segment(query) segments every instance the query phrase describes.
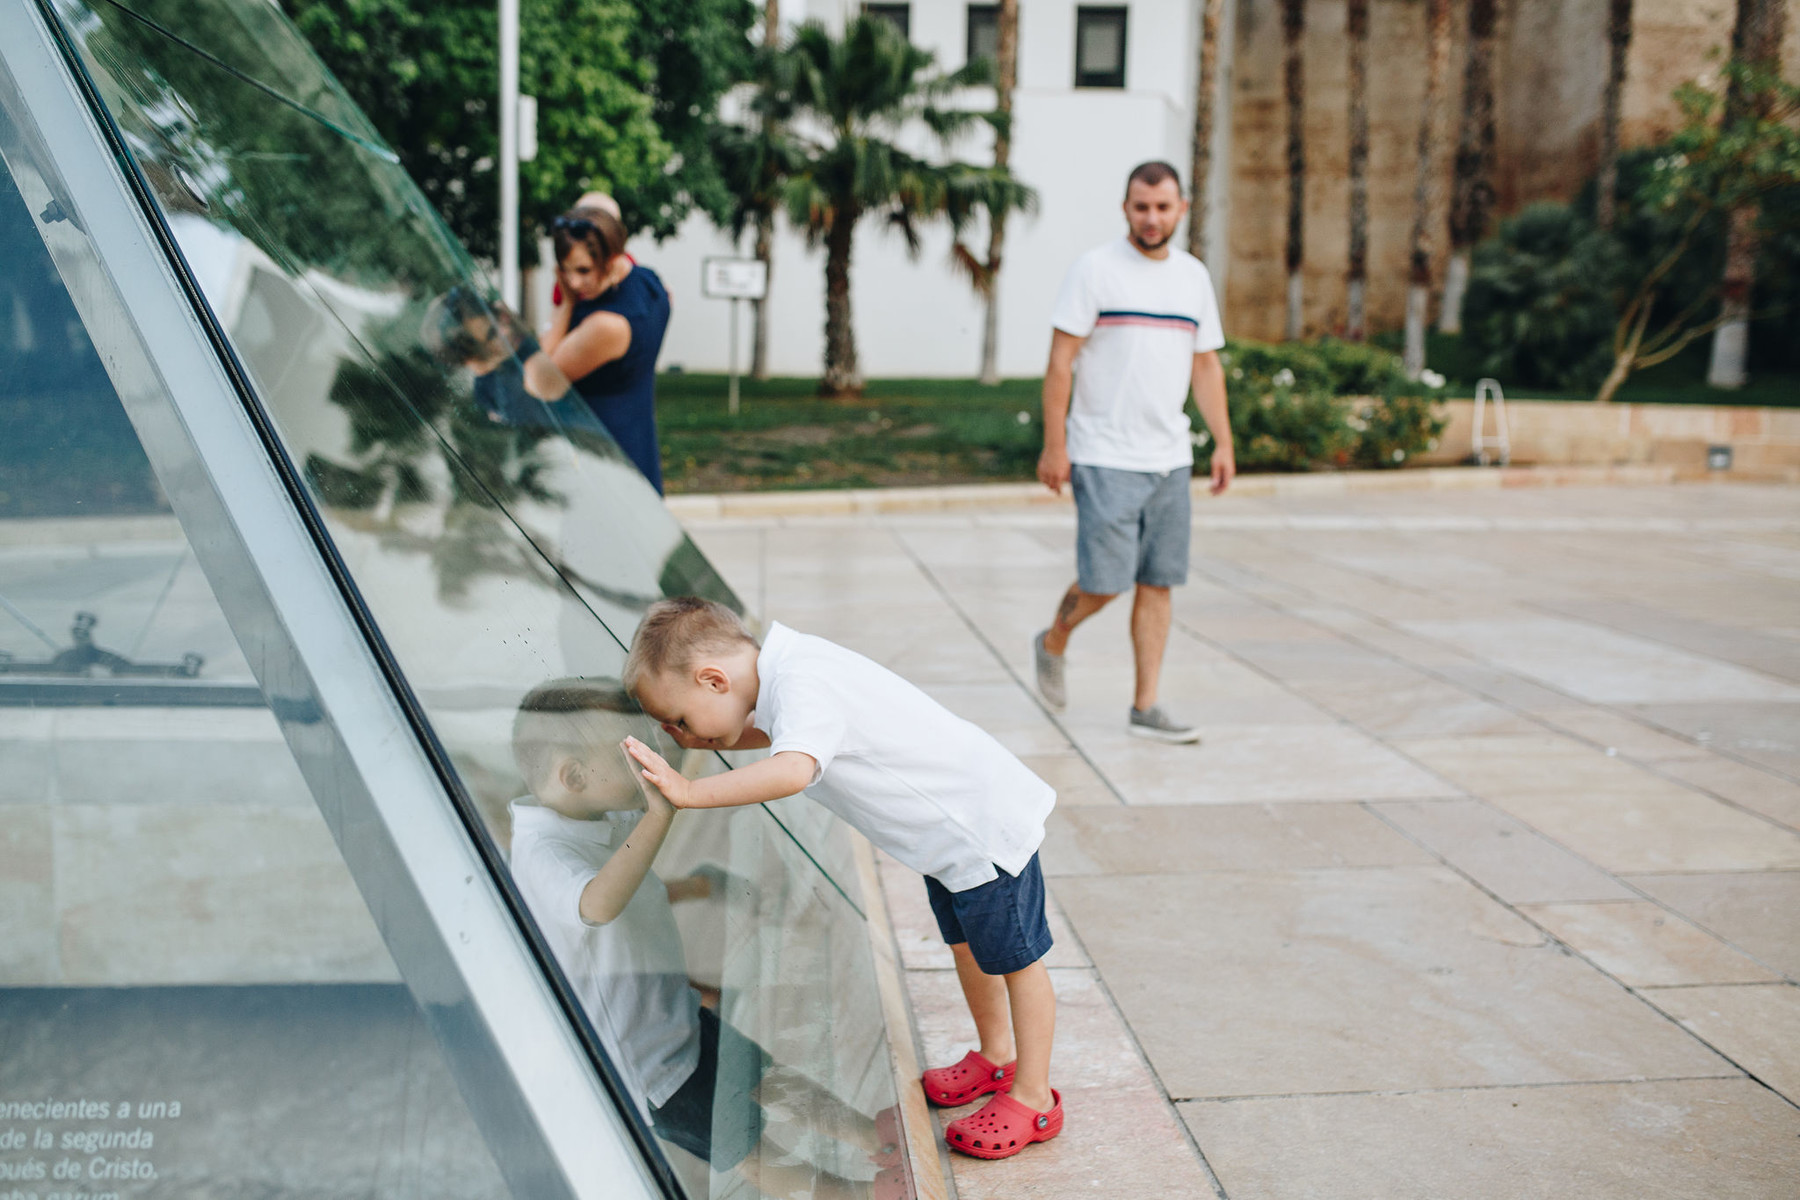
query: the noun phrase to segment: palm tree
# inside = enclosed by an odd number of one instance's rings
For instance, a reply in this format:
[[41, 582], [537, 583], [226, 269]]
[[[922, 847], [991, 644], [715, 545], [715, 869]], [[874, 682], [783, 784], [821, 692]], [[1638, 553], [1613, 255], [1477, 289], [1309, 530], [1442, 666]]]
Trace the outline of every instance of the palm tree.
[[1633, 30], [1633, 0], [1609, 0], [1608, 23], [1609, 59], [1607, 80], [1603, 96], [1600, 155], [1596, 194], [1596, 221], [1601, 229], [1611, 229], [1616, 211], [1617, 167], [1622, 92], [1626, 75], [1629, 46]]
[[1201, 29], [1198, 66], [1195, 83], [1195, 109], [1190, 176], [1192, 195], [1188, 234], [1188, 249], [1191, 254], [1204, 262], [1208, 256], [1206, 227], [1208, 222], [1208, 185], [1211, 177], [1214, 104], [1218, 89], [1216, 80], [1223, 0], [1201, 0]]
[[[1751, 201], [1731, 208], [1726, 223], [1726, 252], [1722, 277], [1720, 323], [1713, 335], [1707, 379], [1708, 386], [1730, 389], [1742, 388], [1747, 379], [1750, 297], [1754, 283], [1758, 241], [1759, 205]], [[1785, 0], [1738, 0], [1732, 40], [1733, 60], [1779, 78], [1781, 66], [1781, 48], [1785, 30]], [[1727, 91], [1726, 119], [1750, 109], [1766, 106], [1767, 89], [1747, 94], [1738, 77], [1734, 75]]]
[[[1449, 228], [1451, 251], [1439, 324], [1440, 333], [1455, 334], [1461, 332], [1461, 309], [1468, 278], [1472, 247], [1484, 236], [1494, 197], [1493, 178], [1496, 138], [1493, 69], [1497, 0], [1470, 0], [1462, 105], [1454, 167]], [[1629, 8], [1630, 0], [1621, 0]]]
[[[753, 301], [753, 346], [751, 370], [752, 377], [761, 380], [769, 379], [768, 356], [769, 331], [768, 310], [768, 288], [772, 286], [773, 260], [774, 211], [772, 204], [759, 207], [756, 217], [755, 258], [764, 264], [766, 282], [764, 296]], [[764, 0], [763, 50], [771, 55], [780, 47], [780, 0]]]
[[1369, 0], [1348, 0], [1347, 15], [1349, 122], [1349, 228], [1345, 338], [1359, 342], [1366, 337], [1366, 281], [1367, 267], [1369, 126], [1366, 89], [1369, 15]]
[[1287, 110], [1287, 153], [1289, 184], [1286, 259], [1288, 274], [1285, 337], [1291, 340], [1300, 337], [1303, 326], [1303, 288], [1302, 281], [1305, 181], [1304, 131], [1304, 80], [1303, 39], [1305, 24], [1304, 0], [1283, 0], [1283, 26], [1285, 55], [1284, 76]]
[[1409, 260], [1409, 282], [1405, 320], [1403, 363], [1408, 378], [1417, 379], [1425, 367], [1425, 329], [1432, 277], [1431, 215], [1437, 194], [1438, 115], [1450, 51], [1450, 0], [1426, 0], [1427, 68], [1418, 139], [1418, 151]]
[[911, 45], [892, 23], [880, 17], [857, 16], [837, 39], [819, 22], [802, 26], [785, 55], [794, 120], [789, 127], [797, 163], [783, 190], [790, 220], [806, 231], [810, 244], [825, 246], [826, 342], [820, 394], [831, 398], [859, 396], [862, 387], [852, 320], [850, 282], [854, 230], [864, 216], [877, 212], [905, 236], [910, 251], [917, 251], [919, 222], [948, 216], [954, 230], [993, 203], [1020, 208], [1030, 194], [1003, 169], [955, 162], [937, 165], [904, 151], [895, 142], [904, 127], [918, 122], [946, 146], [984, 121], [1001, 132], [1006, 124], [996, 113], [946, 107], [944, 103], [961, 89], [989, 81], [988, 66], [982, 61], [948, 74], [935, 72], [933, 54]]
[[[1017, 69], [1018, 0], [1000, 0], [997, 16], [996, 75], [996, 112], [1002, 119], [996, 126], [993, 167], [1004, 173], [1009, 169], [1013, 93], [1016, 87]], [[984, 327], [979, 381], [985, 385], [998, 385], [998, 319], [997, 277], [1001, 266], [1008, 210], [1003, 206], [989, 212], [987, 256], [975, 278], [984, 301]]]

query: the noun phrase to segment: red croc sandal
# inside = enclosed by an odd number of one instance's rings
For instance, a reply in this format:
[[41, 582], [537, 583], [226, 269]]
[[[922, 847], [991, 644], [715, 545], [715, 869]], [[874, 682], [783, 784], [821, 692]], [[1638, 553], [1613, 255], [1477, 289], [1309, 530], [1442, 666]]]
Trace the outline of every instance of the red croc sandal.
[[954, 1150], [983, 1159], [1001, 1159], [1018, 1153], [1027, 1145], [1052, 1139], [1061, 1132], [1064, 1118], [1060, 1094], [1052, 1088], [1053, 1106], [1048, 1112], [1035, 1111], [1006, 1094], [997, 1094], [981, 1110], [950, 1123], [945, 1131], [947, 1144]]
[[943, 1107], [958, 1107], [986, 1094], [1010, 1091], [1017, 1064], [996, 1065], [972, 1049], [959, 1063], [949, 1067], [928, 1069], [923, 1074], [921, 1080], [926, 1097], [931, 1104]]

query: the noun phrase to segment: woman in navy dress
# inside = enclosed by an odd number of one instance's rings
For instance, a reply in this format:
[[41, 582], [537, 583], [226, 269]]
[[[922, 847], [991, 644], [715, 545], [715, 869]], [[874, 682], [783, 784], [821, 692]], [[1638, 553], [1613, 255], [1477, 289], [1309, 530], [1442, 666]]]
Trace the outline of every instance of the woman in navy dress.
[[552, 229], [562, 296], [541, 345], [626, 454], [661, 494], [663, 487], [654, 399], [655, 365], [669, 319], [670, 305], [666, 290], [655, 272], [636, 263], [624, 253], [625, 231], [619, 220], [601, 209], [579, 207], [555, 219]]

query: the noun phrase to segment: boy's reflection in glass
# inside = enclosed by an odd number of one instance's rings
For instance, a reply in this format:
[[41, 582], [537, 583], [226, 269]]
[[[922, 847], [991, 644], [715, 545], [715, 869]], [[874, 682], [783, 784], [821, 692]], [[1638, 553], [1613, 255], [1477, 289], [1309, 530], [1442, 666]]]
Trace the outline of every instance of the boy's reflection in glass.
[[469, 369], [474, 377], [474, 398], [491, 421], [519, 428], [606, 430], [533, 337], [503, 305], [488, 302], [471, 289], [458, 286], [439, 297], [428, 306], [421, 332], [426, 347], [445, 361]]
[[[514, 723], [513, 756], [532, 794], [512, 802], [511, 864], [516, 883], [627, 1085], [643, 1105], [657, 1134], [725, 1173], [734, 1169], [761, 1193], [772, 1197], [903, 1197], [912, 1194], [900, 1160], [897, 1119], [892, 1109], [878, 1121], [856, 1111], [805, 1077], [773, 1067], [768, 1053], [719, 1018], [690, 982], [672, 900], [708, 896], [720, 876], [703, 873], [665, 884], [651, 868], [676, 815], [657, 789], [642, 787], [619, 742], [645, 728], [641, 711], [616, 682], [565, 678], [535, 688], [522, 701]], [[809, 1127], [867, 1151], [879, 1170], [873, 1182], [847, 1180], [808, 1166], [778, 1163], [789, 1152], [764, 1140], [764, 1104], [777, 1104]]]

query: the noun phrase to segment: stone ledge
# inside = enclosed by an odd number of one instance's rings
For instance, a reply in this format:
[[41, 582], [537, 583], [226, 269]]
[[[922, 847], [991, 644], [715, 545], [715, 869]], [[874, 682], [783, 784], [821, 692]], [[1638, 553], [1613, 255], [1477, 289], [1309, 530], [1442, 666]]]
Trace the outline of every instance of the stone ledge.
[[[883, 514], [992, 507], [1071, 508], [1070, 495], [1054, 496], [1037, 483], [1008, 482], [935, 487], [679, 494], [666, 497], [667, 508], [680, 520], [770, 517]], [[1669, 464], [1484, 468], [1468, 467], [1432, 467], [1383, 471], [1243, 475], [1234, 482], [1229, 495], [1247, 498], [1310, 496], [1420, 490], [1481, 490], [1524, 487], [1669, 484], [1688, 475]], [[1207, 480], [1197, 477], [1194, 482], [1195, 497], [1207, 496]]]

